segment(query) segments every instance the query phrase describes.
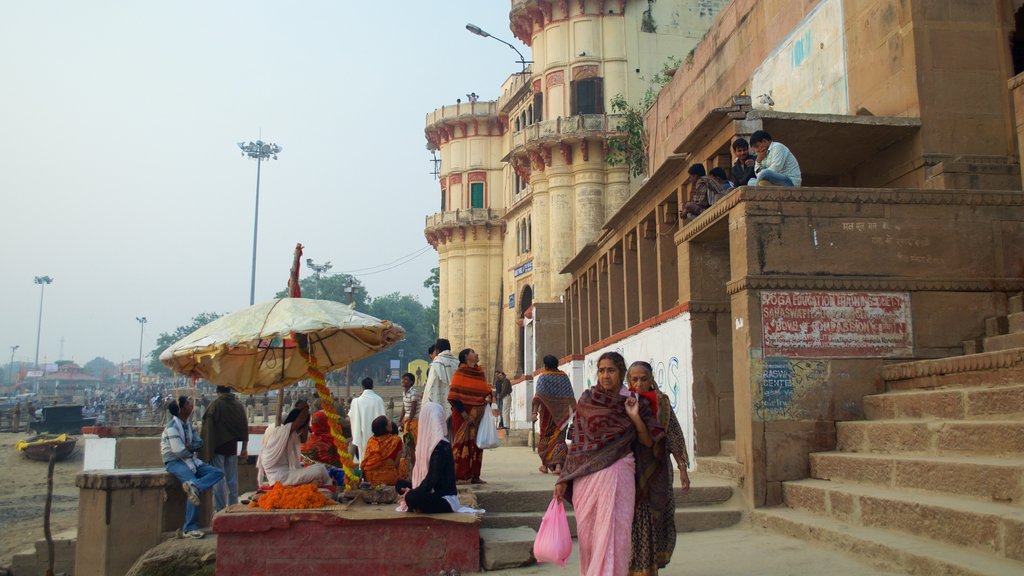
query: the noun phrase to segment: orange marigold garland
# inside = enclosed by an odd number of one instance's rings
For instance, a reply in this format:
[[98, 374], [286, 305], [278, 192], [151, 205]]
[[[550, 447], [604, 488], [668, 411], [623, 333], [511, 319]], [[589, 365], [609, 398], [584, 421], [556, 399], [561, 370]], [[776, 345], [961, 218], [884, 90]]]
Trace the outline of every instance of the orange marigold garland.
[[257, 500], [250, 503], [250, 507], [266, 510], [283, 509], [306, 509], [319, 508], [334, 504], [332, 500], [321, 493], [314, 484], [306, 484], [295, 486], [285, 486], [277, 481], [272, 489], [260, 496]]
[[354, 472], [355, 466], [351, 456], [348, 452], [348, 440], [344, 437], [339, 417], [335, 409], [333, 398], [326, 384], [323, 373], [316, 364], [313, 357], [299, 347], [299, 351], [306, 363], [308, 376], [313, 380], [324, 412], [328, 419], [331, 432], [335, 447], [341, 461], [345, 476], [345, 488], [352, 489], [358, 486], [360, 479]]

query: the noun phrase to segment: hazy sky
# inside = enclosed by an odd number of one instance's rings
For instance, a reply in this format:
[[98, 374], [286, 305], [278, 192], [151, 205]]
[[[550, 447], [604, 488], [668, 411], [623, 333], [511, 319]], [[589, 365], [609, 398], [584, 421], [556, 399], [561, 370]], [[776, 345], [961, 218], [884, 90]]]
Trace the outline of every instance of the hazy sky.
[[[267, 299], [285, 286], [295, 242], [306, 245], [305, 257], [334, 263], [332, 273], [374, 267], [424, 248], [424, 216], [440, 208], [423, 135], [425, 114], [475, 91], [484, 100], [497, 99], [502, 81], [518, 68], [514, 51], [496, 41], [472, 35], [463, 28], [470, 21], [529, 52], [508, 31], [508, 0], [231, 2], [38, 1], [0, 3], [0, 307], [0, 363], [6, 364], [16, 344], [15, 360], [34, 360], [40, 289], [32, 277], [49, 274], [55, 281], [45, 289], [39, 361], [65, 358], [84, 363], [98, 355], [119, 362], [139, 355], [139, 316], [147, 316], [143, 347], [148, 354], [160, 332], [171, 331], [201, 311], [229, 312], [248, 306], [256, 162], [242, 157], [235, 143], [260, 136], [285, 148], [279, 160], [262, 165], [256, 301]], [[421, 285], [438, 259], [431, 249], [404, 266], [360, 278], [374, 297], [395, 291], [414, 294], [428, 305], [430, 295]]]

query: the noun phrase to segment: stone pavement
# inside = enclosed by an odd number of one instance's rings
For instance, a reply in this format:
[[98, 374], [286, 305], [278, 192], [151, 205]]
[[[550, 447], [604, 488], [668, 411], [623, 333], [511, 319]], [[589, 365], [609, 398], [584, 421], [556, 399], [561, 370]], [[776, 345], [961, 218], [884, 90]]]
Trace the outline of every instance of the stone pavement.
[[[663, 576], [687, 575], [716, 576], [734, 576], [756, 574], [779, 576], [827, 575], [832, 576], [885, 576], [899, 573], [875, 568], [860, 558], [752, 526], [745, 518], [738, 526], [726, 529], [679, 534], [673, 561], [659, 573]], [[552, 486], [555, 477], [538, 473], [539, 459], [528, 447], [502, 447], [484, 453], [482, 476], [489, 484], [471, 487], [475, 491], [536, 490]], [[574, 551], [566, 568], [545, 564], [490, 572], [486, 574], [517, 576], [578, 574], [579, 570], [578, 557], [578, 544], [574, 539]], [[721, 479], [692, 474], [691, 479], [694, 486], [721, 484]]]

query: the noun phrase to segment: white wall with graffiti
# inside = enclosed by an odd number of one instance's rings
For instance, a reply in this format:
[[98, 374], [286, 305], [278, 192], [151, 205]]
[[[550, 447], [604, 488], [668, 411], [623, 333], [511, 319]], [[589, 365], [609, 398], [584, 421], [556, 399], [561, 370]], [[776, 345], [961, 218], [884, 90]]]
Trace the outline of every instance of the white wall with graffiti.
[[673, 409], [684, 433], [691, 463], [695, 463], [694, 452], [694, 422], [692, 340], [692, 330], [690, 313], [683, 313], [677, 317], [601, 349], [587, 354], [582, 362], [573, 362], [561, 368], [572, 378], [574, 391], [578, 395], [596, 383], [597, 361], [601, 354], [608, 351], [618, 352], [624, 356], [627, 364], [640, 360], [649, 362], [654, 369], [654, 375], [659, 387], [671, 400]]
[[846, 44], [843, 17], [843, 0], [823, 0], [761, 64], [753, 73], [750, 92], [754, 99], [754, 107], [770, 108], [758, 97], [769, 94], [772, 109], [778, 111], [826, 114], [849, 114], [848, 80], [846, 60]]

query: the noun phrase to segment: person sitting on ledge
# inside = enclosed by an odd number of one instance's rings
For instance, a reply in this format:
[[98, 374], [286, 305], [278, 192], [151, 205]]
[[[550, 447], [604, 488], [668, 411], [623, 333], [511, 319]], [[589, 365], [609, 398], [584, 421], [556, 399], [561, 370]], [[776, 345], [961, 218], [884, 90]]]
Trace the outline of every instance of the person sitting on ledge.
[[257, 480], [266, 475], [268, 483], [273, 484], [279, 482], [286, 486], [293, 486], [311, 483], [322, 485], [329, 485], [333, 483], [326, 467], [319, 463], [302, 468], [300, 447], [308, 436], [310, 416], [308, 404], [304, 404], [291, 410], [281, 425], [266, 433], [257, 464]]
[[379, 416], [372, 421], [372, 436], [367, 440], [365, 457], [360, 462], [364, 479], [375, 486], [379, 485], [394, 486], [399, 478], [399, 463], [402, 452], [402, 439], [392, 427], [386, 416]]
[[168, 406], [171, 418], [161, 435], [160, 445], [162, 457], [166, 470], [178, 478], [187, 497], [185, 520], [180, 536], [198, 539], [204, 536], [198, 525], [199, 507], [201, 503], [201, 494], [219, 483], [225, 474], [219, 469], [197, 458], [194, 453], [202, 448], [202, 441], [188, 420], [193, 411], [194, 406], [187, 396], [181, 396], [176, 400], [172, 400]]
[[759, 130], [751, 135], [750, 144], [757, 153], [754, 169], [757, 177], [748, 183], [757, 186], [772, 185], [789, 187], [800, 186], [802, 181], [800, 167], [794, 155], [785, 145], [774, 141], [769, 133]]
[[417, 441], [415, 463], [411, 483], [404, 480], [398, 481], [396, 488], [403, 497], [405, 505], [410, 511], [424, 513], [448, 513], [460, 509], [455, 477], [455, 464], [451, 445], [445, 438], [445, 420], [442, 406], [432, 401], [426, 401], [421, 408], [419, 419], [419, 436]]
[[697, 216], [707, 209], [713, 201], [723, 194], [722, 186], [714, 179], [707, 176], [704, 166], [700, 163], [691, 165], [688, 171], [688, 176], [686, 184], [690, 186], [692, 191], [689, 201], [685, 203], [680, 215], [684, 220]]

